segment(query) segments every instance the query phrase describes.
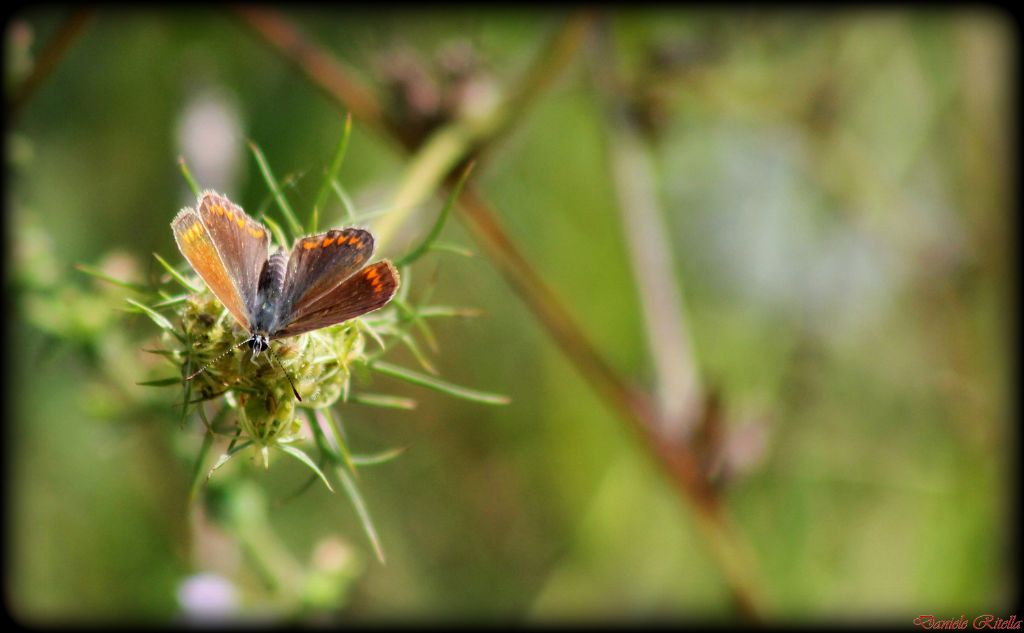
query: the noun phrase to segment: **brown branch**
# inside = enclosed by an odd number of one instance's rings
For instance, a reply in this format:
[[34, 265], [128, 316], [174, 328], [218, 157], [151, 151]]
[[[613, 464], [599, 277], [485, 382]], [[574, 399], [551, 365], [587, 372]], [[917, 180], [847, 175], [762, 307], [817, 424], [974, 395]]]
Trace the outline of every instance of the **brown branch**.
[[475, 237], [486, 249], [507, 281], [547, 329], [552, 337], [587, 380], [622, 417], [644, 435], [653, 412], [647, 396], [627, 383], [608, 365], [572, 318], [559, 297], [548, 285], [542, 276], [536, 272], [498, 223], [494, 212], [472, 187], [467, 187], [459, 197], [460, 211], [464, 214]]
[[[610, 367], [541, 275], [530, 264], [500, 224], [497, 212], [471, 187], [466, 187], [459, 198], [459, 209], [478, 242], [486, 249], [511, 287], [527, 305], [587, 382], [637, 435], [641, 443], [674, 483], [674, 487], [697, 514], [698, 524], [707, 539], [741, 613], [752, 620], [761, 617], [761, 597], [745, 565], [751, 558], [722, 510], [717, 496], [703, 475], [694, 452], [688, 445], [671, 440], [659, 434], [659, 416], [650, 399]], [[249, 26], [283, 56], [298, 66], [311, 81], [342, 106], [347, 106], [376, 130], [382, 129], [411, 150], [415, 150], [395, 123], [382, 117], [379, 104], [369, 91], [358, 86], [338, 62], [295, 29], [283, 16], [269, 10], [238, 9]], [[500, 133], [507, 129], [561, 72], [580, 45], [590, 16], [578, 13], [566, 22], [522, 81], [514, 84], [525, 87], [505, 105], [514, 106], [504, 119], [465, 147], [466, 152], [481, 151]], [[445, 181], [451, 186], [456, 181], [460, 166], [453, 165]], [[355, 94], [360, 103], [350, 103], [347, 96]], [[357, 107], [365, 110], [369, 116], [359, 114]]]
[[741, 614], [751, 621], [760, 620], [764, 611], [762, 598], [752, 566], [753, 556], [721, 508], [719, 498], [704, 476], [695, 453], [689, 446], [660, 433], [659, 416], [649, 397], [626, 382], [607, 364], [562, 304], [560, 298], [532, 268], [497, 222], [495, 213], [473, 188], [465, 188], [459, 199], [460, 207], [476, 240], [484, 247], [506, 280], [531, 310], [583, 377], [638, 437], [640, 444], [669, 477], [685, 502], [696, 511], [698, 525], [710, 545]]
[[560, 30], [549, 40], [525, 73], [521, 81], [513, 83], [516, 91], [508, 99], [502, 108], [508, 115], [490, 132], [486, 146], [481, 145], [476, 150], [477, 155], [474, 159], [479, 163], [487, 158], [481, 154], [492, 151], [497, 143], [534, 101], [546, 91], [563, 73], [566, 67], [574, 59], [595, 19], [595, 15], [585, 11], [570, 15]]
[[564, 306], [558, 296], [532, 267], [497, 222], [495, 213], [473, 188], [467, 187], [459, 198], [460, 206], [476, 239], [485, 247], [507, 281], [545, 327], [557, 344], [595, 390], [639, 436], [652, 455], [666, 470], [679, 487], [686, 491], [686, 497], [704, 512], [713, 514], [718, 512], [717, 498], [702, 476], [692, 453], [686, 446], [661, 439], [658, 434], [657, 413], [648, 395], [629, 384], [607, 364]]
[[54, 35], [47, 43], [39, 55], [33, 69], [17, 89], [9, 104], [8, 121], [13, 121], [38, 88], [52, 72], [72, 44], [82, 32], [83, 28], [95, 12], [95, 7], [81, 7], [68, 16]]
[[648, 346], [655, 370], [660, 434], [675, 440], [688, 437], [703, 415], [705, 395], [701, 387], [687, 322], [683, 310], [681, 283], [673, 271], [673, 258], [663, 211], [658, 199], [653, 148], [642, 133], [635, 103], [622, 72], [611, 35], [611, 25], [606, 16], [594, 28], [589, 58], [591, 75], [604, 110], [607, 128], [606, 141], [613, 186], [618, 196], [622, 227], [645, 321]]
[[357, 118], [377, 132], [393, 136], [394, 131], [387, 125], [379, 102], [374, 93], [363, 86], [334, 56], [317, 45], [282, 15], [271, 9], [252, 6], [235, 6], [234, 10], [251, 29], [259, 35], [264, 42], [272, 46], [282, 57], [295, 65], [312, 83], [323, 91], [333, 102], [347, 109]]

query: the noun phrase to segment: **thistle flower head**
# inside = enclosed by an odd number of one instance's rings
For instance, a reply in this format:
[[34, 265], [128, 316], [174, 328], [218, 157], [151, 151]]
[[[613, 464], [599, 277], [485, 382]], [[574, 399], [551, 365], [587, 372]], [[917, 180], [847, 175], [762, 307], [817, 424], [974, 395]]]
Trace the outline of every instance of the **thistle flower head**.
[[[236, 323], [210, 291], [202, 290], [181, 304], [180, 315], [185, 346], [179, 349], [177, 356], [183, 377], [205, 367], [194, 379], [193, 386], [205, 400], [223, 393], [231, 406], [237, 410], [240, 429], [245, 437], [261, 447], [296, 438], [302, 425], [295, 415], [297, 405], [312, 408], [330, 407], [347, 391], [352, 360], [363, 359], [365, 334], [358, 319], [336, 326], [285, 339], [272, 341], [270, 349], [257, 356], [245, 345], [240, 345], [248, 335]], [[165, 332], [165, 343], [170, 345], [174, 335]], [[303, 400], [298, 403], [292, 391], [292, 384]]]

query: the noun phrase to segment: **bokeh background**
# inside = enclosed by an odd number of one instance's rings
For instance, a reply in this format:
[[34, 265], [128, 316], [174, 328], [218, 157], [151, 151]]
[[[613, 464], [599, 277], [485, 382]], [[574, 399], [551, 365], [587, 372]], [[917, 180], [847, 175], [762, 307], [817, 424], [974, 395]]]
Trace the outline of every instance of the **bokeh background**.
[[[1010, 122], [1017, 25], [999, 11], [613, 9], [586, 15], [529, 9], [344, 11], [312, 6], [273, 14], [371, 91], [407, 137], [399, 142], [356, 110], [341, 179], [359, 211], [390, 208], [430, 139], [452, 121], [479, 120], [548, 70], [540, 88], [500, 110], [508, 125], [485, 141], [471, 184], [601, 357], [624, 381], [669, 402], [717, 402], [714, 427], [682, 429], [691, 452], [703, 457], [739, 560], [724, 556], [693, 503], [523, 300], [532, 290], [513, 287], [456, 209], [441, 238], [476, 254], [430, 253], [412, 270], [411, 296], [482, 311], [476, 318], [435, 319], [431, 361], [447, 381], [511, 397], [509, 406], [485, 406], [375, 375], [371, 390], [417, 400], [415, 411], [339, 404], [353, 452], [406, 448], [396, 460], [360, 469], [359, 486], [388, 558], [380, 564], [347, 497], [316, 485], [289, 499], [308, 474], [298, 462], [276, 457], [268, 471], [243, 458], [220, 471], [194, 505], [187, 495], [202, 426], [177, 423], [178, 390], [137, 387], [156, 362], [139, 351], [157, 332], [151, 320], [124, 310], [129, 291], [82, 274], [75, 263], [148, 284], [162, 274], [152, 252], [180, 265], [168, 221], [192, 199], [176, 161], [182, 155], [201, 185], [225, 192], [252, 212], [268, 201], [268, 188], [246, 144], [259, 144], [301, 216], [307, 213], [350, 111], [283, 56], [242, 12], [194, 8], [160, 11], [106, 7], [83, 13], [49, 7], [5, 16], [6, 153], [5, 280], [7, 285], [4, 594], [5, 608], [23, 622], [171, 621], [212, 614], [246, 618], [306, 617], [323, 621], [623, 621], [650, 619], [885, 620], [909, 625], [916, 614], [1009, 616], [1017, 593], [1014, 475], [1019, 459], [1009, 383], [1016, 304], [1010, 299], [1016, 131]], [[426, 232], [446, 194], [440, 184], [410, 206], [383, 252], [400, 254]], [[228, 529], [209, 518], [210, 496], [225, 495], [267, 504], [263, 522]], [[292, 578], [262, 570], [251, 548], [265, 547], [297, 570]], [[694, 369], [689, 383], [672, 383], [658, 367]], [[579, 30], [571, 45], [550, 50], [566, 28]], [[395, 349], [388, 359], [416, 368], [408, 350]], [[677, 294], [645, 303], [661, 287]], [[324, 217], [341, 222], [337, 200]]]

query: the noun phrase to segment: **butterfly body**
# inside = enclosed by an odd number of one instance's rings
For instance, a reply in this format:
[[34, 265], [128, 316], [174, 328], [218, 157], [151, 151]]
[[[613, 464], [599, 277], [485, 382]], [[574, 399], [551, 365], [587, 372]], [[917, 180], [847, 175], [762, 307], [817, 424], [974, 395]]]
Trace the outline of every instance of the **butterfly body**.
[[196, 209], [189, 207], [180, 211], [171, 224], [179, 249], [214, 294], [250, 336], [246, 341], [255, 356], [268, 349], [272, 340], [293, 336], [343, 322], [382, 307], [393, 297], [399, 283], [398, 270], [387, 260], [366, 265], [373, 252], [373, 237], [369, 232], [356, 228], [337, 229], [296, 239], [290, 252], [280, 248], [268, 256], [269, 232], [223, 195], [208, 191], [200, 194]]
[[280, 315], [287, 310], [282, 303], [288, 256], [284, 249], [279, 249], [267, 259], [260, 274], [256, 293], [249, 308], [252, 319], [252, 336], [250, 340], [250, 346], [256, 354], [265, 350], [269, 345], [269, 341], [281, 320]]

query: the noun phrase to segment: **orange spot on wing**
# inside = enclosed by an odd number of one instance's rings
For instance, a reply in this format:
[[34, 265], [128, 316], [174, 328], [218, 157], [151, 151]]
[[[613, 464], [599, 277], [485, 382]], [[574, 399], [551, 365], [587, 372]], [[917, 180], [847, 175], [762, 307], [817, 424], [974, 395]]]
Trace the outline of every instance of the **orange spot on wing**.
[[196, 221], [181, 235], [180, 249], [182, 253], [213, 293], [225, 306], [236, 320], [245, 328], [249, 328], [245, 305], [229, 272], [225, 267], [204, 226]]
[[306, 250], [310, 250], [316, 247], [317, 243], [314, 241], [303, 241], [303, 248]]
[[327, 238], [322, 242], [321, 247], [327, 247], [331, 245], [334, 241], [333, 237], [329, 238]]

